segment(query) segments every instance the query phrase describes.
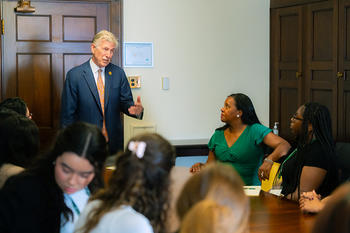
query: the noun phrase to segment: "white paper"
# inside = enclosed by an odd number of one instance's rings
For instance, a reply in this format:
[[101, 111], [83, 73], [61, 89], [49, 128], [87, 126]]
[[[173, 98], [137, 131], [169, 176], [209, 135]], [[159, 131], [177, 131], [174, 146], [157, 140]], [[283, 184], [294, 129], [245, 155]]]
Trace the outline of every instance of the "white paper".
[[259, 196], [260, 190], [261, 190], [261, 186], [244, 186], [244, 190], [246, 195], [249, 196]]

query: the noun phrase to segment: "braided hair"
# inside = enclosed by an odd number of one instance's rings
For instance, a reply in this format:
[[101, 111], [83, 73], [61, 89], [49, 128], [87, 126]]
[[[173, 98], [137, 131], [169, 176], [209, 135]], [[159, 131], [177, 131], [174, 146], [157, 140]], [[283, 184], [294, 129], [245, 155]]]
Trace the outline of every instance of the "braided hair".
[[[94, 195], [91, 200], [100, 200], [101, 204], [93, 209], [89, 214], [86, 222], [84, 226], [77, 231], [87, 233], [97, 226], [102, 217], [109, 212], [119, 208], [122, 205], [128, 205], [138, 212], [144, 215], [150, 222], [155, 233], [165, 232], [165, 220], [166, 210], [168, 206], [168, 196], [169, 174], [172, 167], [175, 161], [175, 150], [167, 140], [157, 134], [145, 134], [134, 137], [128, 142], [128, 149], [124, 152], [118, 153], [115, 165], [116, 169], [109, 180], [108, 187]], [[136, 142], [137, 143], [141, 142], [146, 144], [145, 149], [140, 155], [129, 149], [129, 145]]]
[[[301, 173], [305, 162], [305, 158], [300, 152], [307, 146], [312, 143], [313, 140], [317, 140], [321, 145], [321, 147], [325, 154], [329, 156], [328, 158], [335, 158], [335, 144], [333, 139], [332, 132], [331, 118], [330, 113], [327, 107], [318, 103], [314, 102], [304, 104], [303, 121], [301, 127], [300, 133], [296, 135], [297, 143], [297, 151], [296, 155], [297, 165], [296, 187], [293, 187], [292, 193], [295, 189], [297, 187], [299, 191], [298, 194], [298, 200], [300, 197], [300, 183]], [[328, 169], [335, 166], [332, 159], [329, 159], [328, 167], [327, 172], [331, 171], [333, 169]], [[312, 131], [309, 130], [309, 124], [313, 125], [312, 126]], [[332, 182], [326, 179], [324, 182], [329, 183]]]

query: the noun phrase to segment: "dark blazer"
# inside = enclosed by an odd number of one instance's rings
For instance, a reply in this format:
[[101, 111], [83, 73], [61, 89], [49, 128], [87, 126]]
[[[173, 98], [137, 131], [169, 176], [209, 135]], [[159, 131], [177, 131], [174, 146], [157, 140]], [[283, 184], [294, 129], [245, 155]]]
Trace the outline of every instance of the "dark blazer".
[[60, 230], [60, 213], [58, 205], [58, 201], [51, 197], [56, 196], [50, 193], [44, 182], [41, 178], [36, 176], [19, 174], [20, 175], [13, 176], [9, 178], [2, 189], [0, 189], [0, 233], [58, 233]]
[[[90, 65], [89, 60], [81, 65], [73, 68], [68, 72], [66, 78], [62, 94], [61, 113], [61, 127], [64, 127], [74, 122], [79, 121], [87, 122], [98, 126], [102, 129], [103, 121], [103, 117], [97, 88], [93, 74]], [[110, 63], [105, 68], [105, 115], [106, 127], [109, 139], [109, 149], [111, 154], [123, 149], [123, 135], [120, 114], [122, 112], [133, 117], [136, 117], [128, 113], [128, 108], [134, 104], [132, 93], [124, 71], [119, 67]]]

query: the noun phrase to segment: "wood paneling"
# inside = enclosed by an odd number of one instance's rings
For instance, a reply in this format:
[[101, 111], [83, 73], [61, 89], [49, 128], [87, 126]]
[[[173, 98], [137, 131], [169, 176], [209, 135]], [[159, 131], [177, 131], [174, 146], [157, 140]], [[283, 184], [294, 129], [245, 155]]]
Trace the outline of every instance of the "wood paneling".
[[63, 65], [64, 77], [62, 78], [65, 78], [67, 73], [70, 69], [87, 61], [91, 58], [91, 54], [63, 54], [63, 58], [64, 60]]
[[298, 107], [298, 100], [294, 97], [298, 96], [298, 89], [296, 88], [280, 88], [280, 101], [279, 101], [281, 104], [279, 109], [279, 113], [280, 119], [285, 119], [281, 121], [279, 126], [280, 130], [279, 134], [283, 137], [290, 139], [291, 138], [290, 133], [290, 120], [292, 116], [296, 111]]
[[273, 127], [273, 122], [279, 122], [280, 132], [279, 130], [280, 135], [286, 138], [290, 138], [290, 132], [289, 125], [291, 117], [301, 103], [302, 97], [302, 93], [301, 89], [302, 85], [302, 79], [301, 75], [302, 67], [302, 38], [303, 34], [302, 27], [302, 7], [292, 7], [287, 9], [275, 9], [271, 10], [271, 80], [271, 98], [270, 127]]
[[76, 16], [64, 16], [62, 17], [63, 21], [63, 41], [66, 42], [91, 42], [96, 32], [97, 25], [96, 24], [96, 17]]
[[[51, 16], [49, 15], [16, 15], [16, 41], [33, 41], [31, 42], [38, 41], [36, 42], [45, 41], [51, 41], [51, 29], [52, 25]], [[30, 27], [27, 26], [30, 25]]]
[[[305, 4], [298, 7], [301, 13], [302, 27], [300, 30], [302, 34], [302, 55], [300, 59], [302, 75], [302, 88], [299, 88], [297, 95], [302, 95], [302, 103], [313, 101], [326, 105], [329, 109], [332, 117], [333, 135], [337, 141], [350, 141], [350, 63], [350, 0], [331, 0], [318, 3]], [[295, 42], [292, 40], [281, 41], [283, 37], [279, 33], [281, 19], [274, 15], [282, 15], [284, 11], [294, 12], [295, 7], [286, 7], [288, 8], [273, 9], [271, 11], [271, 110], [271, 123], [277, 119], [274, 113], [280, 111], [281, 106], [277, 104], [272, 104], [279, 101], [280, 97], [276, 91], [276, 85], [284, 85], [287, 83], [292, 86], [293, 73], [295, 69], [293, 65], [289, 64], [289, 71], [282, 71], [280, 80], [275, 85], [275, 72], [282, 67], [286, 68], [287, 66], [283, 60], [279, 61], [274, 58], [278, 48], [275, 44], [281, 44], [295, 48]], [[285, 57], [292, 57], [293, 51], [289, 51]], [[284, 119], [281, 119], [281, 125], [284, 125]], [[295, 32], [295, 28], [291, 28]]]
[[326, 105], [330, 111], [332, 119], [333, 135], [337, 135], [337, 82], [336, 73], [337, 75], [337, 47], [338, 41], [337, 33], [338, 22], [337, 7], [335, 7], [333, 2], [324, 2], [326, 3], [311, 4], [306, 7], [306, 27], [305, 50], [306, 54], [305, 59], [305, 102], [317, 102]]
[[326, 1], [331, 1], [329, 0], [270, 0], [270, 8], [275, 8], [288, 7], [292, 6], [301, 5], [309, 3], [321, 2]]
[[338, 139], [342, 141], [350, 141], [350, 0], [339, 0], [339, 31], [338, 35], [339, 39], [338, 58], [338, 71], [344, 74], [342, 77], [338, 77], [338, 122], [340, 123], [338, 126]]
[[350, 88], [348, 87], [347, 91], [344, 92], [344, 103], [343, 114], [344, 118], [343, 125], [342, 130], [343, 128], [343, 135], [344, 135], [342, 139], [344, 139], [341, 141], [344, 141], [348, 139], [350, 134]]
[[18, 95], [25, 99], [28, 105], [32, 112], [36, 113], [40, 112], [40, 114], [34, 115], [33, 114], [33, 118], [37, 124], [44, 128], [49, 129], [53, 128], [52, 103], [53, 98], [51, 89], [56, 87], [52, 87], [52, 81], [51, 77], [52, 69], [51, 61], [52, 59], [50, 54], [17, 54], [17, 91]]
[[177, 157], [186, 156], [199, 156], [208, 155], [209, 151], [208, 145], [206, 144], [199, 144], [195, 145], [176, 145], [174, 146], [176, 150], [176, 155]]

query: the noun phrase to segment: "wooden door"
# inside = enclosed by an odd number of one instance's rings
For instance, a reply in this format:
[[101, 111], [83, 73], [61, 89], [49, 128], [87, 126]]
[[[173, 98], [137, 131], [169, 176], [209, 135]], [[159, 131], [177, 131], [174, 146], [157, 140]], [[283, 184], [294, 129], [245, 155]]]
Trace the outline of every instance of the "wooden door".
[[338, 73], [339, 71], [338, 80], [338, 131], [337, 140], [342, 141], [350, 141], [350, 0], [340, 0], [339, 3], [339, 33], [338, 66]]
[[[35, 13], [17, 13], [13, 12], [18, 1], [3, 1], [3, 17], [5, 21], [5, 34], [3, 38], [3, 57], [1, 95], [3, 99], [8, 97], [19, 96], [26, 101], [33, 115], [33, 119], [39, 127], [42, 145], [48, 145], [59, 126], [60, 102], [65, 75], [69, 69], [86, 61], [90, 58], [90, 44], [95, 33], [103, 29], [111, 30], [119, 37], [121, 26], [115, 25], [120, 23], [120, 7], [116, 6], [111, 7], [111, 2], [98, 0], [94, 2], [90, 1], [30, 1], [36, 9]], [[114, 59], [115, 64], [119, 63], [121, 56], [117, 54]], [[111, 17], [114, 21], [111, 27]]]
[[305, 69], [305, 102], [318, 102], [327, 106], [330, 111], [332, 119], [333, 135], [336, 136], [337, 132], [337, 67], [337, 40], [338, 24], [337, 1], [329, 2], [315, 4], [309, 4], [307, 7], [306, 30], [305, 59]]
[[271, 10], [271, 67], [270, 80], [271, 94], [270, 98], [271, 102], [270, 115], [270, 123], [279, 122], [280, 131], [280, 135], [288, 139], [290, 134], [290, 119], [299, 106], [302, 102], [302, 48], [303, 28], [302, 23], [303, 11], [303, 7], [288, 7], [290, 8], [274, 9]]

